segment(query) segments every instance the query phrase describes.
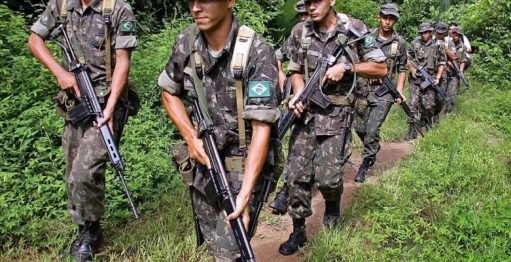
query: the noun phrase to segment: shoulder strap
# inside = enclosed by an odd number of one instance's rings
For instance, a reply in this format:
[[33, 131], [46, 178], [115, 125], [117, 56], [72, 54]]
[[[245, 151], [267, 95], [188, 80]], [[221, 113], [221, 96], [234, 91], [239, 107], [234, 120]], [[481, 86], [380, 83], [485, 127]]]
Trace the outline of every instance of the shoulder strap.
[[391, 71], [387, 74], [390, 76], [393, 76], [394, 70], [394, 68], [396, 64], [396, 60], [398, 51], [399, 43], [398, 39], [396, 39], [391, 43], [390, 54], [391, 61], [389, 70]]
[[302, 32], [300, 40], [301, 50], [302, 48], [302, 52], [301, 54], [304, 60], [304, 73], [305, 81], [308, 82], [309, 78], [308, 66], [308, 62], [307, 53], [310, 47], [312, 39], [306, 35], [307, 31], [307, 26], [313, 21], [308, 18], [307, 20], [303, 22]]
[[103, 20], [105, 24], [105, 65], [106, 81], [109, 90], [112, 79], [111, 53], [111, 43], [112, 21], [112, 14], [115, 6], [116, 0], [103, 0], [102, 10]]
[[233, 57], [231, 61], [230, 67], [233, 74], [236, 85], [236, 97], [238, 125], [239, 139], [239, 149], [246, 149], [246, 132], [245, 121], [242, 116], [244, 109], [243, 86], [243, 74], [247, 64], [250, 50], [254, 39], [255, 34], [254, 30], [244, 25], [239, 28], [236, 40], [234, 47]]
[[62, 0], [60, 12], [60, 15], [63, 20], [66, 20], [67, 18], [67, 0]]
[[212, 120], [209, 114], [209, 109], [208, 111], [206, 92], [204, 84], [202, 80], [203, 74], [203, 64], [201, 56], [194, 50], [194, 45], [195, 37], [198, 32], [198, 27], [194, 23], [191, 27], [190, 32], [188, 36], [188, 45], [191, 52], [189, 58], [192, 69], [191, 71], [191, 75], [194, 87], [197, 94], [199, 106], [204, 115], [204, 119], [207, 125], [212, 125]]

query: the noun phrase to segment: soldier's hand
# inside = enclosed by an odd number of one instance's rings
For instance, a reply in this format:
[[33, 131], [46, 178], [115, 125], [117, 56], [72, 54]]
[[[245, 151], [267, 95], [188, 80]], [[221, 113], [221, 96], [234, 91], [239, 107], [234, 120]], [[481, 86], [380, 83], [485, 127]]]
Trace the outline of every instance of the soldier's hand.
[[411, 68], [413, 69], [410, 69], [410, 71], [412, 75], [413, 78], [416, 79], [418, 78], [417, 74], [417, 70], [415, 68]]
[[322, 82], [323, 84], [326, 80], [328, 84], [330, 84], [335, 83], [343, 79], [345, 73], [344, 66], [343, 64], [336, 64], [327, 70], [322, 80]]
[[242, 218], [245, 229], [246, 230], [248, 231], [250, 222], [250, 218], [248, 205], [250, 198], [251, 194], [251, 190], [246, 193], [245, 194], [243, 190], [241, 190], [236, 199], [236, 207], [234, 211], [226, 217], [227, 222], [228, 221], [233, 220], [242, 215]]
[[63, 90], [72, 90], [76, 98], [80, 99], [80, 92], [74, 74], [73, 74], [69, 72], [64, 72], [57, 76], [57, 80], [59, 87]]
[[204, 149], [203, 142], [202, 140], [196, 137], [191, 138], [193, 139], [187, 140], [189, 154], [192, 159], [202, 165], [205, 165], [209, 170], [211, 167], [210, 161]]
[[288, 108], [291, 110], [293, 110], [297, 118], [301, 118], [301, 114], [304, 112], [305, 108], [304, 104], [302, 102], [296, 103], [296, 101], [299, 97], [299, 95], [295, 95], [289, 102], [288, 104]]
[[437, 85], [440, 83], [440, 78], [435, 78], [434, 80], [434, 84]]
[[97, 124], [98, 127], [100, 127], [107, 123], [113, 135], [114, 132], [113, 127], [113, 120], [114, 118], [112, 117], [114, 113], [114, 110], [111, 108], [107, 106], [103, 112], [103, 117]]

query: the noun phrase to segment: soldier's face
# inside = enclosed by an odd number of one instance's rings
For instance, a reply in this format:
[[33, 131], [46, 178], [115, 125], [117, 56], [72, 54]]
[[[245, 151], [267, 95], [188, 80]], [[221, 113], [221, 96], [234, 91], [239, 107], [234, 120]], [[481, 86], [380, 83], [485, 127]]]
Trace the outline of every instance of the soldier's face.
[[380, 13], [379, 20], [380, 27], [383, 31], [388, 32], [392, 31], [393, 27], [397, 21], [397, 19], [396, 17], [392, 15], [387, 15], [381, 14]]
[[299, 21], [302, 22], [306, 20], [309, 16], [308, 13], [302, 13], [300, 14], [299, 15]]
[[231, 13], [230, 11], [236, 0], [189, 0], [188, 3], [189, 10], [195, 22], [200, 30], [205, 32], [215, 30]]
[[329, 12], [331, 7], [335, 4], [335, 0], [310, 0], [305, 3], [305, 6], [308, 11], [309, 15], [314, 22], [318, 22], [323, 20], [327, 16]]
[[460, 39], [460, 35], [458, 33], [454, 32], [452, 32], [452, 38], [453, 42], [457, 44], [458, 42], [459, 44]]
[[450, 26], [448, 29], [448, 34], [451, 36], [453, 32], [453, 30], [455, 26]]
[[424, 42], [425, 42], [429, 41], [432, 37], [432, 31], [428, 31], [420, 33], [421, 40]]

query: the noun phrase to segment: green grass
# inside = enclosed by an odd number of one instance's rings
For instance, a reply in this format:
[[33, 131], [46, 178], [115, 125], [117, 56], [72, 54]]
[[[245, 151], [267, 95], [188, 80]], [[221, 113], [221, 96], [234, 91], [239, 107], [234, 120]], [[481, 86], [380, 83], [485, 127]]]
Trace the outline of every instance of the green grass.
[[[104, 221], [103, 227], [105, 240], [102, 252], [96, 257], [98, 261], [167, 261], [171, 258], [175, 261], [208, 261], [204, 246], [199, 249], [195, 248], [194, 228], [191, 219], [192, 215], [189, 203], [189, 192], [182, 186], [174, 190], [171, 195], [163, 195], [156, 212], [142, 214], [142, 221], [131, 221], [127, 223], [122, 223], [111, 224], [111, 221]], [[73, 228], [67, 223], [60, 222], [49, 225], [45, 234], [48, 242], [53, 242], [52, 248], [42, 250], [29, 248], [25, 249], [13, 248], [0, 255], [0, 261], [20, 260], [25, 261], [54, 261], [62, 251], [69, 250], [67, 246], [73, 236]]]
[[511, 93], [488, 86], [478, 86], [462, 97], [453, 113], [444, 119], [418, 143], [414, 152], [396, 168], [382, 174], [378, 181], [366, 185], [358, 191], [356, 200], [344, 217], [342, 228], [318, 234], [312, 239], [307, 256], [307, 261], [372, 261], [423, 260], [444, 261], [448, 260], [489, 261], [507, 261], [511, 255], [511, 195], [509, 191], [511, 184], [511, 125], [509, 121]]

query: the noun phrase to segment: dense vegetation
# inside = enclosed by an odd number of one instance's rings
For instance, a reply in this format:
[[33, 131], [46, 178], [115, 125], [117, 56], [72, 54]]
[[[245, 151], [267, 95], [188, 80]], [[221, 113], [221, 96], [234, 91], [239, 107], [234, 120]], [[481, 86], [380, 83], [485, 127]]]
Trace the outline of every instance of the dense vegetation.
[[[493, 260], [511, 255], [511, 205], [508, 190], [511, 180], [510, 160], [511, 132], [510, 116], [511, 92], [511, 65], [510, 2], [503, 0], [451, 1], [417, 0], [398, 1], [402, 8], [399, 30], [409, 39], [414, 38], [416, 25], [422, 21], [460, 21], [477, 52], [473, 56], [475, 64], [470, 73], [471, 81], [478, 82], [461, 101], [458, 109], [432, 133], [418, 144], [417, 149], [398, 169], [388, 173], [378, 183], [365, 186], [353, 208], [346, 216], [344, 227], [332, 233], [325, 233], [312, 240], [310, 260], [357, 260], [385, 258], [391, 260], [400, 259], [459, 258], [475, 259], [480, 256]], [[52, 75], [32, 58], [26, 47], [29, 25], [42, 9], [42, 5], [20, 4], [16, 1], [2, 1], [7, 5], [0, 5], [0, 139], [0, 252], [9, 258], [44, 253], [54, 258], [68, 242], [75, 229], [69, 225], [63, 179], [63, 163], [60, 136], [63, 120], [56, 115], [51, 105], [56, 89]], [[138, 116], [130, 119], [122, 139], [121, 152], [129, 166], [127, 172], [128, 183], [144, 217], [141, 222], [129, 222], [130, 213], [117, 179], [110, 171], [107, 175], [107, 196], [108, 210], [106, 219], [107, 239], [117, 239], [112, 243], [107, 243], [110, 260], [128, 259], [155, 260], [173, 257], [179, 260], [197, 259], [200, 253], [190, 251], [193, 244], [189, 208], [186, 191], [170, 162], [169, 151], [179, 138], [174, 127], [167, 119], [160, 103], [160, 93], [156, 80], [168, 58], [168, 53], [176, 35], [191, 22], [185, 12], [185, 1], [154, 0], [148, 1], [131, 0], [140, 22], [139, 48], [133, 53], [131, 79], [137, 87], [143, 102]], [[296, 18], [292, 10], [293, 0], [238, 0], [236, 8], [239, 19], [254, 28], [274, 44], [278, 44]], [[375, 26], [378, 7], [382, 1], [372, 0], [337, 0], [336, 8], [361, 19], [371, 26]], [[394, 107], [384, 127], [383, 139], [399, 139], [405, 130], [403, 114]], [[52, 45], [53, 52], [58, 55], [58, 49]]]

